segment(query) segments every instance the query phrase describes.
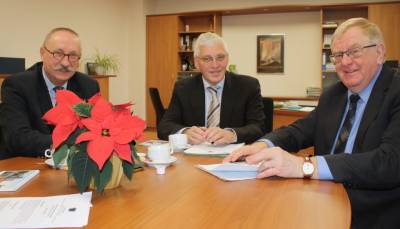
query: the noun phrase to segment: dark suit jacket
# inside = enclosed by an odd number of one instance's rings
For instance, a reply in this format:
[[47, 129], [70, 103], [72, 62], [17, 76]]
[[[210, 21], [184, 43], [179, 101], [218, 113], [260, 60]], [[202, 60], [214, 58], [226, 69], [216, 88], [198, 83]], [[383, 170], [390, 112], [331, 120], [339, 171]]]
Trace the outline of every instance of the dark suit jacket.
[[365, 109], [356, 137], [352, 154], [341, 154], [329, 155], [333, 143], [346, 105], [347, 88], [341, 83], [336, 84], [325, 92], [321, 97], [317, 108], [307, 117], [264, 136], [278, 146], [290, 152], [294, 152], [310, 146], [315, 146], [315, 155], [324, 155], [335, 181], [343, 183], [348, 193], [352, 209], [352, 228], [400, 228], [400, 94], [400, 75], [392, 70], [384, 66], [374, 86]]
[[[2, 85], [2, 102], [0, 110], [0, 125], [2, 134], [1, 147], [4, 151], [0, 153], [0, 159], [15, 156], [38, 156], [43, 155], [44, 151], [49, 148], [52, 143], [51, 134], [53, 127], [43, 121], [42, 117], [52, 106], [51, 100], [44, 80], [42, 74], [42, 62], [36, 64], [27, 71], [8, 77], [4, 81]], [[82, 99], [88, 99], [99, 91], [98, 83], [93, 79], [86, 75], [76, 72], [68, 82], [67, 89], [74, 92]]]
[[[234, 129], [237, 135], [237, 142], [243, 142], [250, 143], [262, 136], [264, 127], [264, 118], [262, 98], [260, 92], [260, 86], [258, 80], [249, 76], [239, 75], [227, 72], [225, 76], [225, 81], [221, 101], [220, 128], [230, 128]], [[201, 74], [190, 78], [181, 80], [176, 82], [170, 104], [157, 128], [159, 138], [167, 140], [169, 135], [175, 133], [184, 127], [199, 126], [205, 126], [205, 96], [204, 87]]]

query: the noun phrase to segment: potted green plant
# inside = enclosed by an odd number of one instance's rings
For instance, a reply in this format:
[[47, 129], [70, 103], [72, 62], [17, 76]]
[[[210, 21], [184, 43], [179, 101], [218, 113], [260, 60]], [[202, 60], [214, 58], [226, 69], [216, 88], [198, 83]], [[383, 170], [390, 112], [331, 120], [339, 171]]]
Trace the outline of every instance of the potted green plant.
[[117, 73], [119, 69], [119, 64], [118, 59], [114, 56], [105, 54], [101, 54], [98, 50], [96, 50], [96, 54], [94, 56], [95, 70], [97, 75], [106, 75], [110, 73]]

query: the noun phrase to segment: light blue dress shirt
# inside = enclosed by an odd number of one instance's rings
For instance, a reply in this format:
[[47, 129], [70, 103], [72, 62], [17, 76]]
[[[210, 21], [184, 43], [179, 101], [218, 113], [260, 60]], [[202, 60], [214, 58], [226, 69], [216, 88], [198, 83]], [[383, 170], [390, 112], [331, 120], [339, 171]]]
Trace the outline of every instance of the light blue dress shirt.
[[[372, 81], [370, 82], [368, 86], [359, 93], [360, 98], [357, 103], [357, 108], [354, 122], [347, 141], [345, 149], [345, 153], [351, 154], [353, 149], [354, 143], [362, 117], [367, 103], [373, 88], [380, 73], [382, 69], [382, 66], [380, 66]], [[328, 165], [324, 156], [316, 156], [318, 168], [319, 179], [324, 180], [332, 180], [333, 177]], [[349, 108], [349, 103], [347, 101], [346, 109], [341, 121], [340, 127], [336, 135], [335, 140], [331, 148], [330, 154], [333, 154], [337, 139], [343, 124], [344, 120]], [[349, 102], [349, 96], [353, 94], [349, 89], [348, 91], [348, 100]]]
[[[44, 80], [48, 90], [51, 100], [53, 107], [54, 107], [56, 102], [55, 98], [56, 96], [56, 92], [52, 89], [57, 85], [55, 85], [49, 80], [47, 75], [45, 71], [44, 72], [44, 67], [42, 67], [42, 71]], [[68, 81], [61, 86], [65, 89], [67, 88]]]
[[[210, 94], [208, 89], [207, 88], [212, 85], [209, 83], [203, 78], [202, 77], [204, 87], [205, 97], [205, 126], [207, 126], [207, 116], [209, 107], [212, 99], [211, 94]], [[225, 76], [223, 80], [222, 80], [217, 84], [215, 86], [217, 89], [217, 95], [220, 105], [221, 103], [221, 101], [223, 90], [225, 80]]]

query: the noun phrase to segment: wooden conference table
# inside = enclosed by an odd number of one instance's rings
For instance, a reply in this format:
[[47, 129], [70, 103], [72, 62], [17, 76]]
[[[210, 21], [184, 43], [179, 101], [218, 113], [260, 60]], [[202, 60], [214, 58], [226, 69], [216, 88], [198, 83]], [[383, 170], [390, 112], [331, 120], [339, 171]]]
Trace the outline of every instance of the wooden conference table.
[[[295, 179], [269, 179], [226, 182], [198, 169], [193, 165], [202, 164], [220, 163], [220, 158], [188, 156], [181, 153], [174, 153], [178, 159], [172, 166], [168, 167], [165, 175], [157, 175], [153, 168], [146, 167], [144, 171], [134, 173], [132, 182], [123, 179], [121, 187], [111, 190], [106, 190], [102, 195], [94, 194], [92, 200], [93, 206], [90, 212], [88, 228], [275, 228], [308, 228], [333, 228], [350, 228], [351, 212], [348, 197], [342, 185], [327, 181], [322, 181]], [[66, 171], [52, 169], [43, 163], [43, 159], [23, 158], [13, 158], [0, 161], [0, 170], [25, 169], [41, 169], [40, 174], [27, 183], [17, 192], [0, 193], [0, 197], [35, 196], [44, 196], [77, 193], [77, 189], [67, 183]]]

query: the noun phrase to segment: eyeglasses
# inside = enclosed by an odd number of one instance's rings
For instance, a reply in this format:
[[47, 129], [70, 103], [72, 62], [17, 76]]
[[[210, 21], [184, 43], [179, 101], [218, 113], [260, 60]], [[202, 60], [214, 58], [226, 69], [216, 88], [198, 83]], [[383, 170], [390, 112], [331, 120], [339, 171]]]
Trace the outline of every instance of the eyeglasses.
[[226, 59], [226, 55], [225, 54], [221, 54], [214, 57], [210, 56], [199, 57], [200, 60], [207, 64], [212, 62], [214, 61], [218, 62], [222, 62]]
[[82, 57], [78, 55], [73, 53], [71, 54], [66, 54], [62, 52], [58, 51], [53, 52], [47, 49], [46, 46], [43, 46], [43, 48], [53, 56], [55, 60], [59, 61], [63, 60], [63, 59], [66, 55], [68, 59], [71, 62], [77, 62]]
[[363, 55], [363, 51], [364, 49], [377, 46], [376, 44], [372, 44], [370, 45], [369, 45], [361, 47], [357, 47], [349, 49], [345, 51], [333, 53], [329, 56], [332, 63], [335, 64], [340, 63], [345, 55], [346, 55], [350, 58], [353, 59], [361, 57]]

